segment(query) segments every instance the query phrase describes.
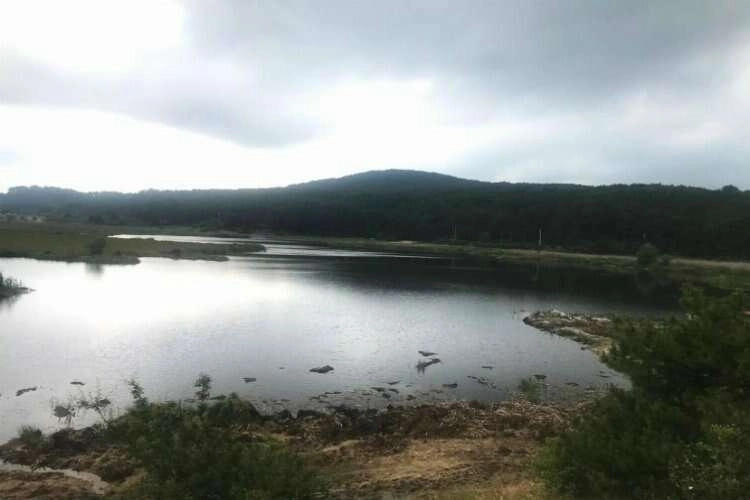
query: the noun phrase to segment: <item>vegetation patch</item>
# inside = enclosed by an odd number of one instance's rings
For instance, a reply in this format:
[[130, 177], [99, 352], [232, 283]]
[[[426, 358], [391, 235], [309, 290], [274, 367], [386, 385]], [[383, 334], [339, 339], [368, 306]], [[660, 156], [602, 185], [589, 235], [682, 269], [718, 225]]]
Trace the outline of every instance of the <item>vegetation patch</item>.
[[239, 256], [264, 251], [263, 245], [253, 243], [231, 244], [212, 244], [158, 241], [146, 238], [125, 239], [107, 237], [114, 233], [104, 227], [92, 225], [37, 223], [0, 223], [0, 257], [21, 257], [72, 262], [83, 262], [99, 264], [137, 264], [140, 257], [159, 257], [177, 259], [208, 260], [221, 261], [232, 255]]
[[747, 299], [738, 294], [712, 300], [699, 291], [688, 291], [683, 299], [686, 315], [666, 322], [626, 322], [619, 329], [617, 343], [605, 358], [612, 367], [628, 375], [633, 383], [633, 390], [613, 389], [593, 406], [591, 412], [577, 421], [571, 431], [562, 435], [549, 446], [541, 461], [540, 469], [549, 486], [558, 492], [582, 499], [743, 499], [750, 488], [750, 401], [750, 322]]
[[12, 278], [3, 276], [3, 275], [0, 271], [0, 299], [9, 297], [17, 295], [31, 291], [31, 290], [23, 286], [23, 285], [19, 280]]

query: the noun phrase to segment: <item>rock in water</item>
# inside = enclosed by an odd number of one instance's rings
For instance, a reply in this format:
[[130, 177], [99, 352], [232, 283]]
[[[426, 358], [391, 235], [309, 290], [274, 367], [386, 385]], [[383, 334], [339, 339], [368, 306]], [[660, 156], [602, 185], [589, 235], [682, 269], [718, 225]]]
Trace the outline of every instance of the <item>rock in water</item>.
[[248, 383], [255, 382], [257, 379], [253, 377], [243, 377], [243, 381], [246, 383]]
[[430, 357], [435, 355], [438, 354], [433, 352], [420, 350], [419, 349], [418, 353], [423, 356], [426, 357]]
[[17, 391], [16, 394], [17, 397], [22, 395], [28, 392], [32, 392], [37, 390], [37, 389], [36, 385], [35, 387], [24, 388]]
[[428, 367], [434, 364], [441, 363], [441, 360], [438, 358], [433, 358], [428, 361], [421, 361], [417, 363], [416, 367], [419, 373], [424, 373], [427, 367]]
[[86, 384], [80, 381], [71, 381], [70, 384], [72, 385], [83, 386]]
[[448, 384], [442, 384], [442, 387], [451, 389], [455, 389], [458, 387], [458, 383], [456, 382]]
[[327, 373], [334, 370], [333, 366], [328, 365], [324, 366], [310, 369], [309, 371], [311, 372], [323, 374]]

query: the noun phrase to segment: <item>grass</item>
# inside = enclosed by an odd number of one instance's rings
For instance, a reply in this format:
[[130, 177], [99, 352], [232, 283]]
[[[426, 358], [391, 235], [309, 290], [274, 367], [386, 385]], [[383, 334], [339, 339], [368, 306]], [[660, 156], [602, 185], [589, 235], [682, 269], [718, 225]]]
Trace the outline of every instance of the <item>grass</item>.
[[[39, 224], [23, 223], [2, 223], [0, 227], [0, 257], [22, 257], [49, 260], [93, 262], [93, 263], [136, 264], [139, 257], [161, 257], [185, 259], [218, 260], [226, 260], [226, 255], [242, 255], [263, 250], [262, 245], [252, 243], [242, 244], [210, 244], [158, 241], [151, 239], [131, 239], [107, 238], [107, 236], [125, 231], [126, 229], [92, 225], [43, 223]], [[103, 248], [97, 248], [96, 241], [106, 238]]]
[[530, 376], [529, 378], [523, 379], [519, 382], [518, 387], [519, 392], [530, 402], [535, 403], [539, 403], [542, 398], [542, 384], [537, 380]]
[[7, 298], [16, 295], [24, 293], [30, 290], [23, 286], [22, 282], [13, 278], [3, 276], [2, 272], [0, 272], [0, 299]]

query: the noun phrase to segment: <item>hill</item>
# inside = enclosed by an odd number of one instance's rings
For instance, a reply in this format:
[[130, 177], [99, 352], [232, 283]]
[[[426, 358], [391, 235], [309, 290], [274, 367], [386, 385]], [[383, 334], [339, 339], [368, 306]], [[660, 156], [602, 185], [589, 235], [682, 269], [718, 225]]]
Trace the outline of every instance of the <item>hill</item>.
[[441, 241], [453, 238], [523, 247], [535, 247], [541, 227], [545, 246], [591, 252], [632, 254], [646, 240], [669, 253], [693, 257], [750, 259], [750, 194], [729, 186], [718, 191], [684, 186], [642, 185], [584, 186], [579, 185], [494, 183], [468, 180], [435, 173], [388, 169], [270, 189], [163, 191], [150, 190], [132, 194], [104, 192], [86, 193], [47, 187], [16, 187], [0, 197], [0, 211], [44, 216], [53, 219], [113, 224], [194, 225], [210, 230], [223, 229], [247, 231], [262, 230], [326, 236], [344, 236]]

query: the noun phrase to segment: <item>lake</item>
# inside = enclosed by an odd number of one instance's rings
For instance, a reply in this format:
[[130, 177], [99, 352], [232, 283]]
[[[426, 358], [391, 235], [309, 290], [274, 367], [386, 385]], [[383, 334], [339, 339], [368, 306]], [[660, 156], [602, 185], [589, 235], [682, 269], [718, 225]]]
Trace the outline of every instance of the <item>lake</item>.
[[[136, 266], [105, 266], [20, 259], [0, 259], [0, 272], [20, 279], [35, 292], [0, 302], [0, 442], [14, 436], [20, 424], [36, 425], [48, 431], [60, 426], [51, 408], [80, 394], [100, 392], [121, 408], [129, 402], [126, 379], [135, 378], [145, 387], [148, 398], [190, 398], [196, 376], [205, 372], [213, 378], [215, 394], [234, 392], [253, 401], [262, 410], [317, 408], [340, 403], [369, 407], [447, 399], [501, 400], [512, 396], [521, 379], [544, 373], [548, 398], [575, 398], [608, 384], [628, 385], [626, 380], [576, 343], [535, 330], [522, 322], [524, 314], [553, 307], [564, 311], [653, 315], [675, 310], [676, 290], [627, 276], [604, 275], [589, 271], [530, 266], [503, 266], [487, 271], [453, 260], [328, 249], [267, 240], [267, 253], [217, 262], [145, 258]], [[442, 362], [420, 372], [415, 365], [424, 359], [417, 350], [433, 351]], [[335, 369], [327, 374], [310, 373], [311, 368], [329, 364]], [[94, 415], [82, 415], [74, 421], [79, 425], [90, 423]], [[393, 388], [387, 399], [371, 387]], [[16, 397], [17, 390], [30, 387], [38, 389]], [[485, 377], [486, 385], [468, 377]], [[456, 389], [442, 386], [457, 383]]]

